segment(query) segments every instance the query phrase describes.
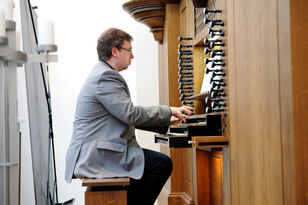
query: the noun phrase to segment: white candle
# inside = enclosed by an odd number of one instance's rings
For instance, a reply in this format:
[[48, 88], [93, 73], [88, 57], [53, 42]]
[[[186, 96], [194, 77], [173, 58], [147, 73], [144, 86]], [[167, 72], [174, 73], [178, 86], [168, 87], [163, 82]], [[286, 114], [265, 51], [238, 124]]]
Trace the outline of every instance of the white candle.
[[14, 2], [11, 0], [0, 0], [0, 5], [3, 5], [5, 8], [5, 18], [6, 20], [10, 20], [13, 21], [13, 14], [15, 6]]
[[41, 45], [54, 45], [54, 26], [52, 21], [48, 20], [43, 20], [39, 19], [38, 22], [38, 44]]
[[5, 9], [4, 7], [0, 5], [0, 37], [6, 37], [6, 29], [5, 14]]
[[20, 42], [21, 38], [21, 31], [19, 27], [17, 27], [16, 30], [16, 49], [17, 51], [20, 50], [21, 46], [21, 40]]

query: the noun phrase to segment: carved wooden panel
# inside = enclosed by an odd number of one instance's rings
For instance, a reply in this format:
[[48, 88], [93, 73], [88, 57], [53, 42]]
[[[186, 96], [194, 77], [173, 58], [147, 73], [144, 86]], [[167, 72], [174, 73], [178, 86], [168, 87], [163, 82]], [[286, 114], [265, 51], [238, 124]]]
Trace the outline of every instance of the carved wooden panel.
[[123, 6], [124, 10], [126, 11], [134, 18], [138, 21], [145, 24], [150, 27], [151, 31], [154, 35], [154, 39], [159, 42], [162, 43], [163, 39], [163, 35], [165, 16], [165, 6], [161, 0], [152, 0], [148, 1], [144, 0], [131, 0], [133, 1], [126, 2]]

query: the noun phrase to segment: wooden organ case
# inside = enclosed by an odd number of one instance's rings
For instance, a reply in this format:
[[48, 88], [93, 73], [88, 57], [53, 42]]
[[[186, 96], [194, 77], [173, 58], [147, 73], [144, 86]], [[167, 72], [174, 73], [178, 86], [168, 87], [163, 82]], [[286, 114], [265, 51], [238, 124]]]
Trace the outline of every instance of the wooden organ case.
[[155, 141], [162, 144], [160, 150], [172, 158], [174, 167], [173, 172], [161, 193], [158, 200], [160, 205], [207, 204], [211, 205], [230, 204], [263, 204], [308, 204], [308, 126], [308, 83], [306, 79], [308, 75], [307, 62], [305, 52], [308, 46], [307, 40], [308, 26], [308, 2], [304, 0], [227, 0], [133, 0], [124, 4], [123, 8], [136, 20], [149, 26], [155, 40], [159, 42], [159, 55], [160, 103], [172, 106], [191, 105], [195, 107], [195, 112], [188, 122], [171, 126], [168, 135], [155, 135]]

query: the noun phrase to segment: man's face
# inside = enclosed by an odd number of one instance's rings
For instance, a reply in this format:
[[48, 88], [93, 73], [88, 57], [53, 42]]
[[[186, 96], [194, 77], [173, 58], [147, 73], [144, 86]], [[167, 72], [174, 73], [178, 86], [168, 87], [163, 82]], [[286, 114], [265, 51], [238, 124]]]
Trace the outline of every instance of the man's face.
[[120, 71], [127, 69], [128, 67], [131, 63], [131, 59], [135, 58], [132, 52], [132, 48], [131, 43], [132, 42], [124, 40], [123, 44], [122, 45], [121, 49], [119, 49], [119, 65]]

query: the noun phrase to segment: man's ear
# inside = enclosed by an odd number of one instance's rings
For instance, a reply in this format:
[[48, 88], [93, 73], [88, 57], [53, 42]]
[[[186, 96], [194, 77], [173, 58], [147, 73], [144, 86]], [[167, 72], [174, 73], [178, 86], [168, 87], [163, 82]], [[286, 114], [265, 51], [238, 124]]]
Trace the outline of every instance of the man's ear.
[[113, 57], [117, 58], [119, 54], [119, 50], [115, 47], [113, 47], [111, 51], [113, 53], [111, 53]]

